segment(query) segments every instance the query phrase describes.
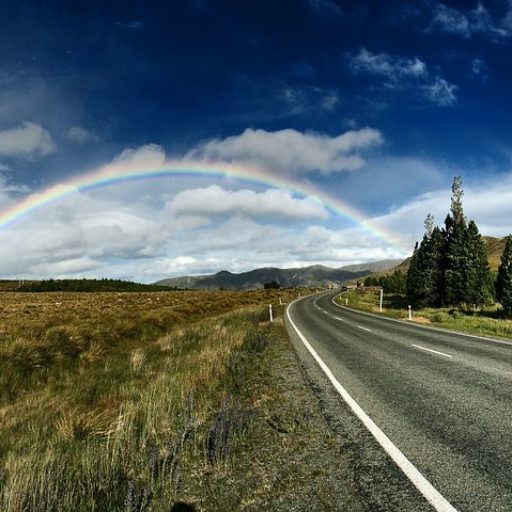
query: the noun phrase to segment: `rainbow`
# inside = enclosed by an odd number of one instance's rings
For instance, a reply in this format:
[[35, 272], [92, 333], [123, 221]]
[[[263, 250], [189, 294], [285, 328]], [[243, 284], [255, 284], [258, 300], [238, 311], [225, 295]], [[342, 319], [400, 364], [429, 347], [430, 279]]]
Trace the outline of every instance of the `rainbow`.
[[64, 182], [32, 194], [10, 207], [0, 212], [0, 231], [40, 209], [74, 193], [126, 182], [176, 176], [191, 177], [231, 178], [254, 185], [271, 187], [286, 190], [299, 197], [312, 197], [321, 202], [328, 211], [348, 220], [352, 223], [363, 228], [389, 245], [403, 255], [409, 252], [402, 240], [395, 235], [378, 226], [353, 207], [344, 202], [316, 189], [310, 184], [300, 184], [265, 173], [258, 169], [223, 163], [210, 163], [202, 161], [168, 161], [159, 166], [143, 168], [130, 164], [107, 165], [97, 170], [71, 178]]

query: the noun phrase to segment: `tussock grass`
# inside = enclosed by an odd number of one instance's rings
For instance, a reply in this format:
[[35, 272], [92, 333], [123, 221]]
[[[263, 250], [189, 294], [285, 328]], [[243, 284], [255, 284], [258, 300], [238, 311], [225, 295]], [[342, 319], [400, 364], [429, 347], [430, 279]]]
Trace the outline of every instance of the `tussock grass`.
[[[451, 330], [470, 334], [507, 339], [512, 339], [512, 320], [501, 318], [498, 308], [494, 305], [483, 308], [477, 311], [469, 309], [447, 308], [425, 308], [418, 310], [413, 310], [413, 320], [425, 324], [430, 324]], [[363, 290], [349, 291], [336, 299], [340, 304], [345, 305], [345, 298], [348, 298], [349, 306], [354, 308], [404, 320], [408, 319], [407, 301], [405, 297], [394, 295], [384, 295], [384, 309], [382, 313], [379, 312], [379, 292], [374, 290]]]
[[278, 302], [278, 293], [287, 301], [297, 294], [293, 291], [260, 291], [256, 292], [181, 292], [79, 295], [75, 294], [0, 294], [2, 313], [0, 328], [0, 506], [1, 512], [86, 511], [146, 511], [168, 510], [195, 474], [212, 470], [219, 471], [229, 462], [233, 447], [240, 443], [251, 417], [231, 394], [242, 389], [247, 368], [269, 345], [265, 336], [266, 304]]

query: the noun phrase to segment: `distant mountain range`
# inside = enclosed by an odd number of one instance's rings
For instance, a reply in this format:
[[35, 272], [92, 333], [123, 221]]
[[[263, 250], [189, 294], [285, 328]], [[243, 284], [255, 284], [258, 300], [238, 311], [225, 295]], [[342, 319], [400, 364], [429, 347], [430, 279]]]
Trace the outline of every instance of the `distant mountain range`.
[[288, 269], [270, 268], [261, 268], [241, 273], [233, 273], [224, 270], [211, 275], [187, 276], [163, 279], [154, 284], [178, 288], [201, 289], [248, 289], [263, 288], [264, 284], [276, 281], [282, 287], [317, 286], [338, 285], [344, 281], [358, 279], [375, 272], [381, 272], [395, 267], [403, 261], [394, 259], [347, 266], [336, 269], [320, 265], [314, 265], [309, 267]]

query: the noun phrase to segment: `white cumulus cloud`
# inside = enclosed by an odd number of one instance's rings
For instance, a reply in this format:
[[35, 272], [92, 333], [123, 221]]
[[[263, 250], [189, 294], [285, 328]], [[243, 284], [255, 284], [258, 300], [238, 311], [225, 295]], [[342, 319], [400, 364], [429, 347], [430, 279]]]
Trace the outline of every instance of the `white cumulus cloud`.
[[270, 189], [264, 192], [257, 192], [247, 189], [234, 191], [226, 190], [216, 185], [207, 187], [187, 190], [179, 193], [168, 203], [168, 207], [173, 215], [208, 215], [233, 214], [238, 213], [253, 217], [267, 216], [272, 218], [281, 217], [299, 220], [316, 219], [327, 219], [328, 213], [318, 200], [310, 197], [304, 198], [295, 198], [289, 192], [284, 190]]
[[362, 151], [374, 148], [384, 142], [381, 133], [377, 130], [370, 128], [348, 131], [337, 136], [332, 136], [311, 132], [303, 133], [293, 129], [287, 129], [271, 132], [261, 129], [252, 129], [248, 128], [242, 134], [221, 139], [214, 139], [201, 144], [187, 153], [186, 158], [244, 163], [269, 170], [298, 175], [313, 172], [325, 174], [357, 170], [363, 166], [365, 161], [361, 155]]
[[166, 155], [164, 150], [160, 145], [154, 144], [148, 144], [143, 146], [135, 148], [127, 148], [125, 149], [113, 159], [111, 165], [125, 168], [149, 166], [157, 167], [163, 165], [166, 159]]
[[16, 127], [0, 131], [0, 156], [9, 157], [36, 158], [45, 156], [55, 151], [56, 146], [49, 132], [41, 126], [35, 123], [29, 122], [24, 122]]

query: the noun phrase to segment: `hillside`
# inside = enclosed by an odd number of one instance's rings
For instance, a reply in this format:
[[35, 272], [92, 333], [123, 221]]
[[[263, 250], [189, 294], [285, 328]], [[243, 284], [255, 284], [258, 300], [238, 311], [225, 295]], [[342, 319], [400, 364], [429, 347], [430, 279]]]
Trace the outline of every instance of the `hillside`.
[[[490, 270], [496, 272], [498, 269], [501, 257], [505, 244], [505, 238], [501, 238], [486, 236], [482, 236], [487, 253]], [[376, 277], [383, 275], [387, 275], [397, 270], [406, 273], [408, 270], [410, 262], [410, 257], [408, 257], [395, 267], [384, 271], [376, 271]]]
[[487, 253], [489, 264], [492, 271], [497, 271], [500, 263], [501, 256], [505, 246], [505, 238], [498, 238], [494, 237], [484, 236], [483, 238], [485, 245]]
[[263, 268], [241, 273], [232, 273], [228, 271], [221, 271], [213, 275], [193, 276], [186, 276], [159, 280], [156, 285], [180, 288], [199, 289], [250, 289], [263, 288], [264, 284], [273, 281], [278, 282], [281, 287], [297, 287], [320, 286], [337, 285], [346, 280], [355, 279], [369, 275], [372, 272], [368, 269], [364, 270], [352, 271], [344, 269], [334, 269], [324, 266], [317, 265], [309, 267], [289, 269], [269, 268]]
[[363, 271], [367, 270], [373, 273], [386, 271], [394, 268], [398, 265], [402, 263], [402, 259], [386, 259], [388, 260], [383, 260], [358, 264], [350, 265], [342, 267], [341, 266], [341, 270], [353, 271]]

